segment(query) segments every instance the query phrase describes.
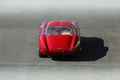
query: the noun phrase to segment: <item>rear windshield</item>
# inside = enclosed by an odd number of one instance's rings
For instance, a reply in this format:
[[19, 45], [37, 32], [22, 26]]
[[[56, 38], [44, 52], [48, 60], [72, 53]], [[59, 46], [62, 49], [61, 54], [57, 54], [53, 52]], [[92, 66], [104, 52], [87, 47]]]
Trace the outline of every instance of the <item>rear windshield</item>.
[[50, 27], [46, 30], [46, 34], [47, 36], [52, 35], [68, 35], [72, 36], [73, 35], [72, 30], [71, 28], [67, 27]]

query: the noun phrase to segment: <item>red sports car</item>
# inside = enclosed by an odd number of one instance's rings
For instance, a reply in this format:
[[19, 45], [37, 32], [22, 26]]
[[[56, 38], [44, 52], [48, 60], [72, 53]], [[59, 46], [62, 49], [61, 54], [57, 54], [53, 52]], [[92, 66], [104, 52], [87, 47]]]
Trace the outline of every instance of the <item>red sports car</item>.
[[47, 23], [46, 21], [42, 22], [39, 27], [40, 34], [39, 37], [39, 57], [42, 57], [56, 55], [73, 55], [77, 54], [80, 50], [80, 30], [78, 25], [77, 22], [73, 22], [63, 21], [65, 20], [60, 21], [54, 20], [56, 21], [51, 21]]

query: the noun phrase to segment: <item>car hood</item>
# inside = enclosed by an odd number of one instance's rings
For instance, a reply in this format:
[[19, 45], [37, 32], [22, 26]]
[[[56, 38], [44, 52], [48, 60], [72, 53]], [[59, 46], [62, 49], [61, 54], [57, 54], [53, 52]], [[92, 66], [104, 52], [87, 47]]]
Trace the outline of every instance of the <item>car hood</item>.
[[67, 35], [49, 35], [51, 36], [47, 36], [46, 39], [49, 51], [60, 50], [60, 49], [63, 50], [69, 50], [72, 38], [71, 36]]

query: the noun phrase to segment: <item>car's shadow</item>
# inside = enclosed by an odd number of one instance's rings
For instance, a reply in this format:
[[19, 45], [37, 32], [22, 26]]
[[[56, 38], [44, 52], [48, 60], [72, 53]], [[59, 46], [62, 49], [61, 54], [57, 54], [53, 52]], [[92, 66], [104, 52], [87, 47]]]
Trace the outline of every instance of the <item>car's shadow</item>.
[[104, 47], [104, 43], [103, 39], [95, 37], [87, 37], [89, 38], [85, 37], [81, 37], [81, 49], [82, 47], [81, 51], [78, 56], [74, 57], [76, 56], [57, 56], [51, 57], [52, 60], [59, 61], [95, 61], [104, 57], [104, 55], [105, 57], [108, 50], [108, 47]]

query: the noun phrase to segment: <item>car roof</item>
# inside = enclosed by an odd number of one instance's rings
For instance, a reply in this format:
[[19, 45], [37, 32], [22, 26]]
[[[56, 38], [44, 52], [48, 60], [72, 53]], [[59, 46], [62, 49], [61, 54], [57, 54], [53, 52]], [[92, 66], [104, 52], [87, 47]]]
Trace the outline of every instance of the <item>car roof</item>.
[[55, 20], [56, 21], [51, 21], [47, 24], [47, 28], [57, 26], [67, 27], [71, 27], [70, 24], [70, 22], [62, 20], [61, 21]]

